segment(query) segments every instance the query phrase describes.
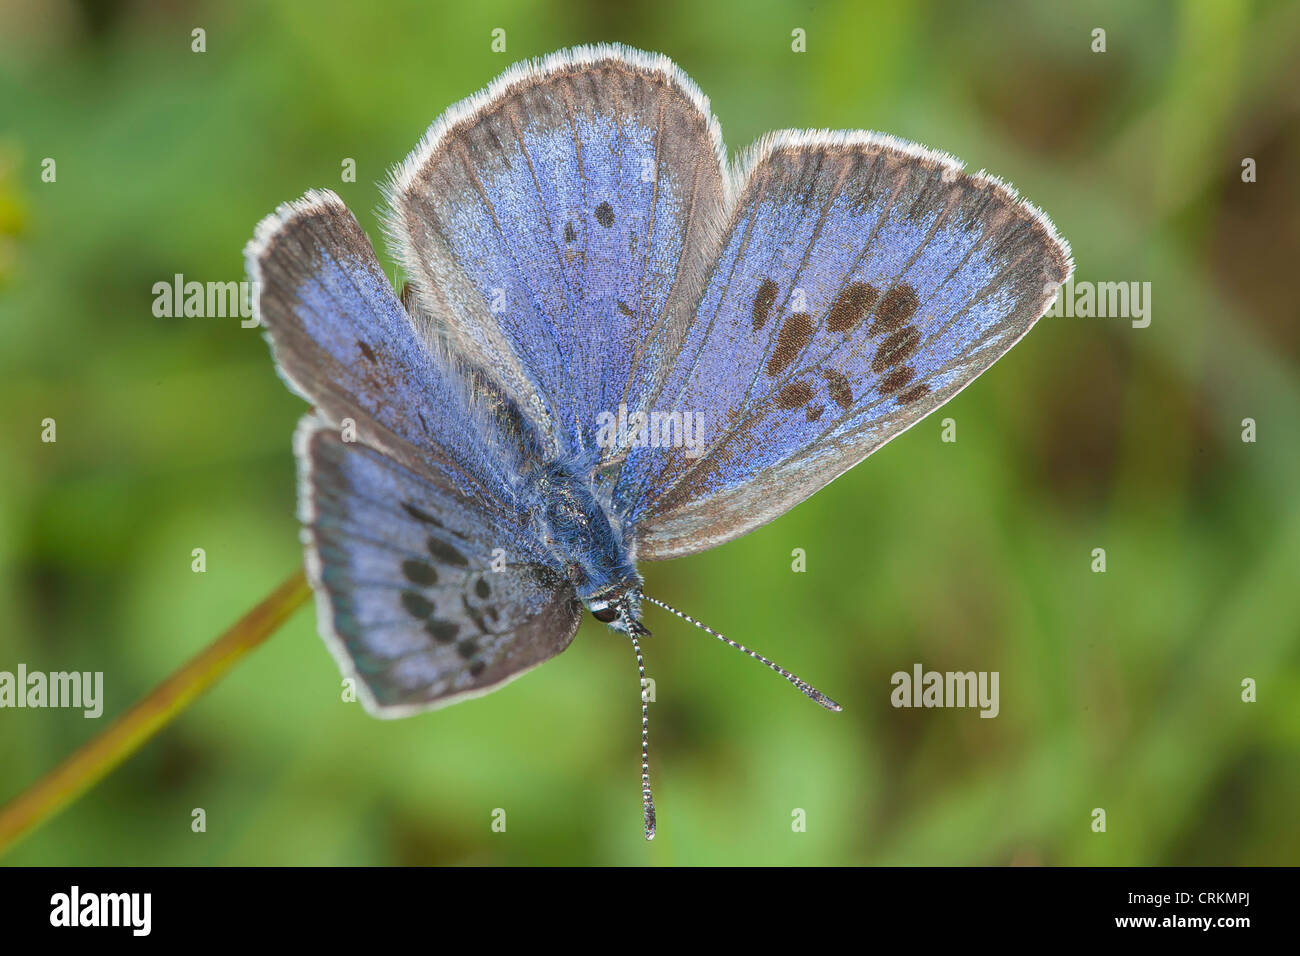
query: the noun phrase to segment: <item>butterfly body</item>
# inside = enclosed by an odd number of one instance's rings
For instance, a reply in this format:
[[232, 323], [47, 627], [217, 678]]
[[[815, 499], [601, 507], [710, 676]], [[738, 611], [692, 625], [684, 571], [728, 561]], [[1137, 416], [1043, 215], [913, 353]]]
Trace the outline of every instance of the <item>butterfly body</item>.
[[532, 537], [546, 548], [548, 566], [571, 585], [577, 599], [594, 612], [616, 607], [619, 617], [611, 622], [616, 629], [639, 628], [639, 592], [642, 582], [633, 557], [634, 536], [610, 502], [609, 492], [598, 480], [598, 460], [592, 453], [553, 452], [521, 409], [479, 372], [447, 367], [444, 374], [461, 379], [460, 386], [466, 396], [465, 405], [484, 410], [482, 453], [490, 449], [495, 460], [491, 467], [509, 487], [512, 507], [525, 518]]
[[[390, 179], [385, 229], [410, 284], [398, 298], [355, 218], [333, 192], [311, 192], [263, 221], [245, 252], [258, 310], [282, 378], [314, 406], [295, 435], [305, 555], [323, 638], [372, 714], [403, 716], [490, 691], [567, 648], [584, 608], [632, 641], [641, 671], [642, 602], [658, 604], [766, 664], [830, 710], [839, 706], [774, 664], [644, 593], [636, 561], [680, 557], [732, 540], [784, 513], [954, 397], [1016, 343], [1044, 313], [1073, 268], [1067, 247], [1043, 214], [994, 177], [967, 173], [952, 157], [873, 132], [788, 131], [769, 134], [731, 163], [705, 96], [670, 60], [616, 45], [573, 49], [517, 66], [437, 120]], [[642, 778], [648, 836], [653, 831], [642, 699]]]
[[561, 459], [544, 463], [524, 481], [525, 506], [535, 516], [537, 535], [550, 546], [556, 567], [571, 583], [578, 598], [594, 613], [613, 607], [619, 613], [610, 623], [620, 629], [639, 628], [640, 590], [642, 581], [626, 542], [630, 538], [590, 480], [591, 467]]

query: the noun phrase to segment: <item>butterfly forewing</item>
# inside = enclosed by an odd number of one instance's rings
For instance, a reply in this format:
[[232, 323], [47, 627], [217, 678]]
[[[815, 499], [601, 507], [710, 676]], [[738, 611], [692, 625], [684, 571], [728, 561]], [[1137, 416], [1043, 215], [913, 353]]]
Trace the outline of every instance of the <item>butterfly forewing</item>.
[[469, 393], [462, 381], [416, 331], [377, 261], [373, 249], [353, 215], [335, 194], [323, 190], [286, 205], [262, 222], [245, 252], [259, 320], [264, 327], [283, 378], [327, 419], [355, 440], [379, 449], [410, 467], [423, 468], [466, 493], [497, 499], [509, 495], [509, 473], [495, 452], [496, 436], [485, 436], [467, 407]]
[[460, 353], [495, 374], [523, 405], [556, 424], [566, 450], [605, 459], [617, 456], [618, 449], [597, 446], [598, 416], [626, 405], [636, 410], [654, 393], [676, 354], [725, 225], [723, 165], [718, 131], [697, 88], [667, 59], [602, 47], [562, 54], [510, 71], [483, 93], [448, 111], [393, 177], [388, 227], [423, 309]]
[[706, 421], [704, 449], [638, 448], [628, 455], [615, 499], [637, 528], [641, 557], [663, 558], [705, 549], [739, 536], [785, 512], [956, 394], [1014, 344], [1043, 313], [1070, 270], [1068, 251], [1044, 217], [992, 178], [964, 174], [949, 158], [871, 134], [778, 134], [760, 144], [741, 186], [727, 241], [713, 269], [688, 336], [655, 404], [691, 412]]

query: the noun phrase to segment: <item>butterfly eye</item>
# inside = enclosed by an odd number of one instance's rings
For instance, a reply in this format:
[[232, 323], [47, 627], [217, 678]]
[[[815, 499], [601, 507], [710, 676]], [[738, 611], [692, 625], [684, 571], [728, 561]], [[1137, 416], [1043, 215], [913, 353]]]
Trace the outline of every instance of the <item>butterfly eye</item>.
[[611, 606], [607, 606], [602, 608], [592, 610], [592, 614], [595, 619], [604, 623], [610, 623], [617, 619], [619, 615], [617, 609]]

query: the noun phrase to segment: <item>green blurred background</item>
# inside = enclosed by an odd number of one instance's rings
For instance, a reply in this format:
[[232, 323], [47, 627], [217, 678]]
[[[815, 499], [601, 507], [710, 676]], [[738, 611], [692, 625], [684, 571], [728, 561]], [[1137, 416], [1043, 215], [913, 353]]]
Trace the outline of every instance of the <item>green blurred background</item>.
[[[1073, 246], [1080, 280], [1152, 282], [1152, 321], [1049, 317], [990, 373], [936, 416], [778, 522], [709, 554], [644, 568], [648, 589], [792, 668], [846, 705], [832, 716], [708, 637], [649, 609], [648, 669], [659, 685], [651, 726], [661, 836], [648, 847], [640, 836], [637, 675], [627, 645], [590, 620], [562, 656], [493, 696], [399, 722], [378, 722], [341, 698], [339, 677], [307, 609], [109, 779], [4, 857], [10, 864], [767, 863], [1191, 864], [1300, 862], [1300, 498], [1297, 487], [1300, 332], [1293, 288], [1300, 221], [1300, 4], [811, 3], [239, 3], [0, 1], [0, 669], [105, 671], [105, 716], [96, 722], [69, 711], [0, 710], [0, 800], [14, 795], [116, 716], [280, 582], [299, 562], [290, 433], [304, 406], [277, 379], [260, 334], [231, 319], [154, 317], [152, 286], [178, 273], [202, 281], [242, 280], [242, 248], [260, 217], [312, 186], [336, 189], [377, 240], [378, 183], [440, 112], [518, 60], [577, 43], [612, 39], [671, 55], [707, 92], [733, 152], [772, 127], [875, 128], [946, 150], [1008, 179], [1049, 213]], [[932, 670], [999, 670], [1002, 714], [891, 708], [889, 675], [919, 662]], [[939, 441], [943, 416], [957, 420], [957, 443]], [[57, 419], [57, 444], [39, 441], [43, 418]], [[807, 573], [791, 573], [791, 549], [807, 549]], [[1242, 158], [1257, 160], [1258, 182], [1242, 183]], [[207, 549], [207, 573], [190, 571], [194, 547]], [[1258, 703], [1240, 701], [1245, 677], [1258, 681]], [[41, 182], [43, 158], [57, 159], [57, 183]], [[343, 158], [356, 158], [357, 182], [339, 180]], [[792, 29], [807, 30], [807, 53], [791, 52]], [[1107, 549], [1108, 572], [1091, 573], [1095, 547]], [[206, 29], [206, 53], [190, 52], [193, 28]], [[492, 29], [506, 30], [507, 53], [490, 51]], [[507, 832], [491, 832], [492, 809], [506, 809]], [[1258, 442], [1240, 440], [1245, 417], [1258, 422]], [[1095, 807], [1107, 810], [1107, 833], [1090, 829]], [[206, 810], [207, 832], [191, 832], [193, 808]], [[806, 810], [807, 832], [791, 832], [794, 808]], [[1107, 30], [1107, 52], [1091, 52], [1096, 27]]]

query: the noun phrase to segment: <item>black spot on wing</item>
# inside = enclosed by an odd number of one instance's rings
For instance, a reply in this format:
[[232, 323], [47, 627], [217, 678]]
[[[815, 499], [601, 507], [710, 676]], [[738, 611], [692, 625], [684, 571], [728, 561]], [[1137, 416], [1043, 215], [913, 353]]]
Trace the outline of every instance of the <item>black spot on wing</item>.
[[871, 366], [873, 371], [882, 372], [907, 360], [918, 347], [921, 341], [921, 334], [917, 326], [909, 325], [899, 330], [891, 333], [882, 341]]
[[363, 341], [357, 339], [357, 345], [366, 359], [372, 363], [377, 363], [377, 357], [369, 345]]
[[917, 400], [930, 392], [929, 384], [921, 383], [911, 387], [898, 396], [898, 401], [902, 404], [908, 404]]
[[788, 317], [780, 330], [776, 347], [768, 363], [766, 370], [769, 377], [778, 375], [790, 366], [806, 346], [811, 338], [812, 332], [812, 321], [810, 315], [798, 313]]
[[424, 586], [430, 586], [437, 583], [437, 574], [433, 566], [420, 560], [408, 559], [402, 562], [402, 572], [406, 579], [412, 583]]
[[615, 219], [614, 211], [608, 202], [601, 202], [597, 207], [595, 211], [595, 217], [597, 221], [602, 227], [609, 228], [613, 226]]
[[876, 310], [872, 334], [893, 332], [909, 322], [917, 310], [919, 302], [916, 292], [910, 285], [903, 283], [889, 290], [881, 300]]
[[401, 597], [401, 603], [408, 613], [421, 620], [428, 618], [434, 611], [434, 604], [424, 596], [414, 591], [403, 591]]
[[813, 396], [813, 391], [810, 385], [804, 382], [794, 382], [784, 388], [777, 396], [776, 403], [779, 408], [786, 409], [794, 409], [807, 405]]
[[881, 395], [886, 395], [901, 389], [911, 381], [915, 374], [914, 370], [909, 366], [904, 365], [895, 368], [883, 378], [878, 386], [878, 390]]
[[765, 324], [778, 292], [778, 285], [770, 279], [764, 279], [755, 295], [752, 306], [753, 329], [757, 331]]
[[408, 502], [402, 504], [403, 509], [414, 519], [423, 523], [440, 528], [445, 527], [439, 520], [416, 506]]
[[849, 284], [836, 299], [827, 318], [827, 329], [832, 332], [842, 332], [854, 327], [863, 319], [875, 304], [879, 296], [878, 290], [870, 284], [859, 282]]
[[430, 537], [427, 543], [428, 550], [434, 559], [441, 564], [463, 567], [467, 566], [469, 562], [465, 555], [453, 546], [436, 538]]
[[577, 238], [577, 233], [572, 222], [566, 222], [563, 233], [563, 237], [566, 242], [573, 243]]
[[441, 644], [448, 644], [455, 640], [460, 630], [459, 624], [449, 621], [431, 618], [426, 622], [425, 630], [434, 641]]

